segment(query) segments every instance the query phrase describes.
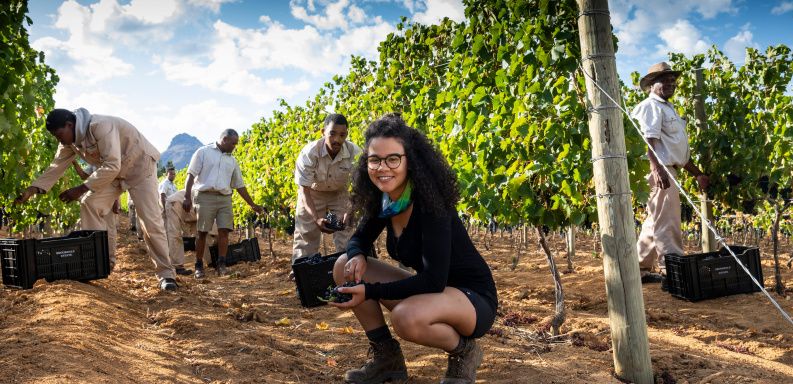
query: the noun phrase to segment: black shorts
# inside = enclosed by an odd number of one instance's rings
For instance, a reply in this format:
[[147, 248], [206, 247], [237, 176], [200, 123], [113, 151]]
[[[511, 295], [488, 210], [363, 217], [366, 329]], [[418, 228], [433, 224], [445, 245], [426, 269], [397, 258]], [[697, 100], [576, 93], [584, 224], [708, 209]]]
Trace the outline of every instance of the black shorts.
[[476, 319], [475, 329], [471, 335], [464, 335], [462, 336], [473, 338], [479, 338], [485, 335], [487, 331], [491, 328], [495, 320], [496, 314], [496, 309], [494, 305], [482, 295], [468, 288], [460, 287], [454, 287], [456, 288], [464, 293], [470, 301], [475, 309]]

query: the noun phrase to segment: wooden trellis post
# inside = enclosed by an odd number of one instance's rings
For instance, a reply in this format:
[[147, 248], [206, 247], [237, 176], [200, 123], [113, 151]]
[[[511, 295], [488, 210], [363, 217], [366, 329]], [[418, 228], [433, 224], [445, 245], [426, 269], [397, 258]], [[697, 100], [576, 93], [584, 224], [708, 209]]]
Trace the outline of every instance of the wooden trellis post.
[[582, 56], [582, 68], [585, 73], [589, 114], [589, 129], [592, 140], [592, 151], [600, 233], [602, 244], [604, 269], [613, 351], [614, 370], [617, 377], [640, 384], [654, 383], [647, 337], [647, 331], [636, 246], [636, 240], [629, 184], [622, 112], [603, 92], [607, 92], [616, 102], [621, 100], [611, 29], [608, 0], [577, 0], [580, 12], [578, 22]]
[[[703, 252], [713, 252], [718, 250], [718, 245], [716, 241], [715, 236], [709, 229], [706, 224], [705, 217], [712, 223], [714, 222], [713, 211], [713, 203], [709, 201], [706, 191], [700, 194], [700, 210], [705, 216], [701, 222], [701, 244]], [[708, 129], [706, 111], [705, 113], [704, 91], [702, 69], [695, 70], [695, 98], [694, 102], [696, 119], [696, 126], [698, 131], [703, 131]]]

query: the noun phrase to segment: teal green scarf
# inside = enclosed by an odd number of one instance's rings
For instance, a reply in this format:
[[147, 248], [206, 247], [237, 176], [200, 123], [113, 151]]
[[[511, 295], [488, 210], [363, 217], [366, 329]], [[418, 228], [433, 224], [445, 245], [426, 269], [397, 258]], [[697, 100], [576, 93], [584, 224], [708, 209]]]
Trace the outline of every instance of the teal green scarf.
[[412, 202], [411, 196], [412, 188], [412, 184], [409, 180], [404, 190], [400, 196], [396, 201], [392, 201], [387, 193], [383, 193], [382, 202], [382, 209], [379, 215], [380, 218], [387, 218], [392, 217], [404, 211]]

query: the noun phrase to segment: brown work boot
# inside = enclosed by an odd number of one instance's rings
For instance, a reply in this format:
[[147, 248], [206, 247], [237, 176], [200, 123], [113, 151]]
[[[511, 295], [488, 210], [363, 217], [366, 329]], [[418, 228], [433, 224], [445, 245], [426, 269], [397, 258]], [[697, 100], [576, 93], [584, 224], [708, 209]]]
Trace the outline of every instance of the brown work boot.
[[369, 358], [363, 366], [358, 369], [348, 370], [345, 374], [345, 382], [349, 384], [378, 384], [389, 381], [392, 382], [404, 382], [408, 377], [404, 357], [399, 344], [395, 339], [391, 339], [378, 343], [370, 342], [370, 347], [367, 354]]
[[445, 377], [441, 380], [440, 384], [474, 384], [476, 380], [476, 372], [483, 359], [483, 352], [474, 339], [463, 338], [463, 344], [461, 348], [449, 353], [448, 358], [448, 365]]

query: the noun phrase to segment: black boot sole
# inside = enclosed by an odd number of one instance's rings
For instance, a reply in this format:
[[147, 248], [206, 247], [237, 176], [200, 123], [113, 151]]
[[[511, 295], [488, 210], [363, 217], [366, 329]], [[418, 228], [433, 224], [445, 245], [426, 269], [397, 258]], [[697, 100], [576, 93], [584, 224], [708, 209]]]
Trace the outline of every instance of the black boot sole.
[[401, 371], [392, 371], [390, 372], [385, 372], [373, 378], [361, 381], [349, 380], [345, 380], [345, 384], [379, 384], [387, 382], [394, 383], [403, 383], [407, 381], [408, 377], [407, 372]]

